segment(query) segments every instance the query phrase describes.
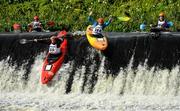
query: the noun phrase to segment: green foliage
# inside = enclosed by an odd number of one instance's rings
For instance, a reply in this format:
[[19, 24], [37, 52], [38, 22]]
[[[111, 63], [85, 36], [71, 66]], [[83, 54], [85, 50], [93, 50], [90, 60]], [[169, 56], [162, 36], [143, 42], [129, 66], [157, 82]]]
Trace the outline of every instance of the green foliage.
[[[7, 0], [2, 0], [0, 3], [0, 31], [4, 31], [5, 28], [11, 29], [11, 28], [14, 23], [18, 23], [22, 24], [22, 26], [26, 27], [26, 25], [32, 21], [33, 16], [38, 15], [41, 21], [46, 28], [46, 22], [51, 20], [55, 21], [57, 29], [61, 29], [62, 26], [65, 25], [69, 26], [71, 31], [81, 30], [85, 30], [88, 24], [87, 18], [90, 11], [93, 11], [93, 18], [96, 19], [100, 17], [104, 17], [106, 21], [111, 14], [114, 18], [112, 23], [106, 28], [106, 31], [119, 31], [128, 32], [132, 31], [139, 30], [139, 26], [144, 20], [149, 24], [156, 24], [158, 15], [163, 10], [166, 14], [166, 18], [174, 23], [175, 25], [173, 28], [175, 31], [176, 27], [180, 27], [180, 15], [179, 17], [180, 10], [179, 6], [180, 4], [179, 0], [159, 0], [161, 1], [153, 0], [9, 0], [10, 2], [5, 1]], [[123, 16], [128, 16], [127, 15], [131, 17], [131, 21], [125, 22], [120, 21], [116, 18]]]

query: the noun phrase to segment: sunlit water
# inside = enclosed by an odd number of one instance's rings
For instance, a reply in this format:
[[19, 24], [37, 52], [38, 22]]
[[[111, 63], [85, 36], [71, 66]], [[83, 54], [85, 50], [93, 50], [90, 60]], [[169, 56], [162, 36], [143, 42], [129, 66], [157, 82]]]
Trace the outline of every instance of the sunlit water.
[[[29, 75], [29, 80], [24, 82], [23, 75], [25, 72], [23, 65], [20, 69], [15, 69], [15, 66], [9, 66], [6, 62], [6, 60], [0, 62], [0, 111], [67, 111], [71, 110], [82, 111], [92, 110], [99, 111], [148, 111], [156, 110], [159, 111], [179, 111], [180, 109], [179, 82], [180, 84], [179, 73], [179, 66], [174, 67], [173, 70], [170, 71], [166, 69], [157, 71], [153, 68], [147, 70], [146, 63], [139, 65], [136, 70], [132, 70], [131, 66], [133, 59], [130, 62], [127, 68], [120, 71], [117, 77], [113, 77], [109, 76], [108, 79], [104, 71], [104, 62], [105, 58], [101, 56], [101, 62], [99, 70], [97, 71], [98, 79], [95, 85], [92, 93], [88, 93], [89, 87], [91, 86], [86, 85], [84, 92], [81, 91], [84, 79], [85, 65], [76, 70], [71, 90], [71, 92], [67, 94], [65, 93], [66, 89], [66, 81], [67, 83], [70, 72], [73, 68], [73, 61], [70, 61], [62, 66], [58, 73], [54, 78], [53, 82], [51, 86], [41, 85], [40, 80], [41, 68], [42, 68], [44, 53], [43, 53], [36, 57], [35, 63], [32, 66], [31, 72]], [[93, 71], [94, 67], [93, 63], [89, 69]]]

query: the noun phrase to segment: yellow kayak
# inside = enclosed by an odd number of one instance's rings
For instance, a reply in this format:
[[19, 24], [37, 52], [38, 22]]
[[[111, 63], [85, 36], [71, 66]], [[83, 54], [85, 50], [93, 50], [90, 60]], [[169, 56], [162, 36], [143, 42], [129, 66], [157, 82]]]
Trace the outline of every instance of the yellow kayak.
[[105, 50], [106, 49], [108, 45], [107, 38], [104, 36], [103, 38], [99, 38], [93, 37], [92, 32], [92, 26], [90, 25], [87, 27], [86, 34], [88, 41], [92, 47], [93, 47], [99, 50]]

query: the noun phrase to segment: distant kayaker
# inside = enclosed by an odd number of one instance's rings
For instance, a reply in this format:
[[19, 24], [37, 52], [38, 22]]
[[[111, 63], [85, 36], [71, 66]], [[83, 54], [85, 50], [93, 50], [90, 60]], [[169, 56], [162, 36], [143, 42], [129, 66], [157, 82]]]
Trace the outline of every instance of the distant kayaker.
[[103, 37], [102, 32], [106, 26], [107, 27], [112, 21], [112, 17], [110, 17], [110, 19], [106, 22], [105, 23], [103, 18], [100, 18], [96, 21], [93, 19], [91, 15], [92, 15], [92, 13], [91, 11], [88, 17], [88, 21], [89, 21], [93, 24], [91, 28], [93, 36], [99, 38]]
[[162, 29], [166, 28], [170, 28], [168, 26], [168, 23], [165, 19], [165, 15], [162, 11], [159, 15], [157, 26], [157, 28], [164, 28]]
[[38, 16], [34, 16], [34, 21], [33, 21], [29, 24], [28, 25], [30, 28], [30, 33], [31, 31], [34, 32], [42, 32], [42, 29], [43, 31], [42, 25], [40, 21]]
[[151, 32], [156, 32], [165, 31], [169, 31], [169, 28], [173, 26], [173, 23], [168, 21], [165, 19], [165, 15], [164, 12], [161, 12], [159, 15], [158, 21], [156, 26], [154, 27], [153, 25], [149, 25], [151, 26]]
[[140, 30], [143, 31], [147, 30], [146, 29], [146, 22], [144, 21], [140, 26]]
[[20, 33], [21, 31], [21, 25], [17, 23], [13, 24], [13, 29], [15, 33]]

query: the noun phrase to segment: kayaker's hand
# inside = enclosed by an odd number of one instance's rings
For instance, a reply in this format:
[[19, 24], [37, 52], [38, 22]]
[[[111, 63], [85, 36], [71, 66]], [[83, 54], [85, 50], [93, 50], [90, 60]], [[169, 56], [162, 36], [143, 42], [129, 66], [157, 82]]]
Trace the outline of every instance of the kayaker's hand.
[[28, 27], [32, 27], [32, 26], [31, 22], [29, 25], [28, 23]]
[[111, 14], [109, 17], [109, 21], [112, 22], [113, 18]]
[[93, 29], [93, 27], [89, 27], [88, 29], [92, 31]]
[[37, 42], [39, 40], [35, 39], [34, 38], [34, 42]]
[[51, 36], [50, 39], [54, 39], [58, 37], [56, 36]]
[[91, 16], [93, 12], [91, 11], [89, 14], [89, 16]]
[[153, 24], [150, 24], [151, 29], [153, 26]]

